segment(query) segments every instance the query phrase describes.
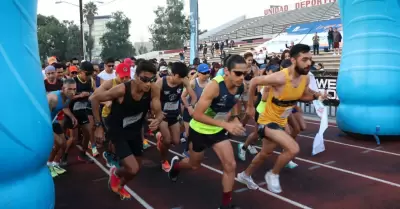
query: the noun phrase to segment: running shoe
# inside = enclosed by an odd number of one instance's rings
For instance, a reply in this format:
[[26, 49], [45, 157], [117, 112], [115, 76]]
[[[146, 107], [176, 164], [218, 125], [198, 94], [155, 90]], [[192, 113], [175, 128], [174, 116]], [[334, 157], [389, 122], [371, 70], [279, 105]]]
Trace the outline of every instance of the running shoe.
[[54, 163], [52, 165], [54, 171], [59, 175], [63, 174], [67, 171], [65, 169], [61, 168], [58, 164]]
[[178, 178], [179, 174], [180, 171], [173, 166], [180, 161], [179, 157], [177, 156], [176, 156], [172, 158], [171, 163], [171, 168], [168, 173], [168, 177], [169, 177], [171, 181], [176, 182]]
[[68, 153], [64, 153], [62, 157], [61, 158], [59, 165], [63, 167], [67, 166], [68, 164], [68, 160], [67, 162], [68, 157]]
[[297, 167], [299, 165], [297, 164], [292, 161], [289, 162], [289, 163], [285, 165], [285, 168], [293, 169]]
[[112, 167], [110, 170], [110, 174], [108, 184], [110, 190], [119, 195], [120, 195], [120, 180], [117, 175], [116, 177], [115, 171], [116, 173], [116, 167]]
[[256, 155], [258, 152], [256, 148], [254, 146], [250, 145], [247, 147], [247, 148], [252, 155]]
[[281, 193], [282, 191], [280, 184], [279, 177], [279, 175], [275, 174], [272, 173], [272, 171], [268, 171], [265, 175], [265, 182], [266, 180], [268, 190], [274, 193]]
[[186, 149], [182, 154], [185, 158], [189, 158], [190, 156], [188, 151]]
[[77, 158], [78, 158], [78, 162], [79, 161], [87, 163], [93, 163], [93, 160], [84, 153], [80, 153]]
[[92, 148], [92, 156], [94, 157], [96, 157], [100, 154], [99, 153], [97, 149], [96, 145], [93, 145]]
[[52, 165], [48, 165], [49, 170], [52, 177], [53, 178], [57, 177], [58, 175], [55, 171]]
[[113, 157], [115, 157], [110, 153], [106, 151], [105, 150], [102, 154], [103, 158], [106, 162], [106, 166], [110, 168], [113, 166], [113, 159], [114, 161]]
[[160, 152], [162, 140], [162, 136], [161, 132], [157, 132], [156, 134], [157, 144], [157, 148]]
[[161, 163], [161, 166], [162, 170], [166, 171], [164, 172], [169, 172], [169, 171], [171, 167], [170, 163], [166, 160], [165, 161]]
[[126, 191], [125, 187], [122, 187], [119, 192], [119, 193], [121, 200], [127, 200], [131, 199], [131, 195]]
[[244, 171], [240, 173], [237, 176], [238, 180], [243, 183], [246, 184], [249, 189], [254, 190], [258, 189], [259, 187], [254, 181], [251, 176], [247, 176]]
[[143, 142], [143, 148], [144, 150], [150, 147], [152, 145], [149, 144], [147, 139], [144, 139]]
[[243, 161], [247, 160], [246, 159], [246, 150], [243, 149], [244, 143], [239, 143], [238, 146], [238, 158]]

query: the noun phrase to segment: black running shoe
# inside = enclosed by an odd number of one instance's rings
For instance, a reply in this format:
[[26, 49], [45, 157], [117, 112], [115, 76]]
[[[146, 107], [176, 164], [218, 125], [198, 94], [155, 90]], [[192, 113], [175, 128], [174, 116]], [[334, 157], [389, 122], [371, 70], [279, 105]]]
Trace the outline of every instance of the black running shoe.
[[217, 209], [240, 209], [240, 207], [234, 205], [231, 205], [227, 206], [221, 206]]
[[172, 158], [170, 165], [170, 169], [168, 173], [168, 177], [169, 177], [171, 181], [176, 182], [178, 178], [179, 174], [179, 169], [175, 169], [175, 164], [179, 162], [180, 160], [178, 156], [176, 156]]
[[81, 161], [85, 162], [86, 163], [91, 163], [95, 162], [84, 153], [86, 152], [81, 152], [78, 156], [78, 160]]

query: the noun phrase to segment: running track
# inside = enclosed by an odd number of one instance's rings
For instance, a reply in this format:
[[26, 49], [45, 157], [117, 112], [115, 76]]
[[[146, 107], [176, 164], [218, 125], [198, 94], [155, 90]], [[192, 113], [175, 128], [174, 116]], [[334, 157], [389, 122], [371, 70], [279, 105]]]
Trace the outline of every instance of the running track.
[[[377, 208], [384, 209], [399, 208], [400, 200], [400, 141], [382, 141], [381, 146], [377, 146], [374, 140], [355, 140], [342, 134], [335, 125], [331, 124], [324, 136], [326, 151], [315, 156], [311, 156], [313, 138], [319, 127], [318, 122], [307, 120], [308, 129], [297, 138], [302, 150], [295, 161], [300, 166], [292, 170], [284, 169], [280, 176], [283, 192], [277, 195], [269, 192], [266, 188], [264, 181], [264, 173], [271, 168], [278, 154], [273, 155], [258, 172], [253, 175], [255, 182], [261, 185], [259, 190], [251, 191], [243, 184], [236, 182], [233, 195], [233, 202], [244, 209], [275, 208], [279, 209], [300, 208], [335, 209]], [[70, 155], [70, 165], [67, 173], [55, 179], [56, 197], [56, 209], [92, 208], [101, 209], [120, 209], [143, 208], [170, 209], [174, 208], [197, 209], [218, 208], [221, 198], [221, 167], [217, 158], [212, 150], [207, 150], [202, 168], [196, 171], [186, 171], [181, 173], [179, 180], [175, 183], [170, 182], [165, 172], [161, 171], [158, 163], [159, 157], [157, 150], [153, 146], [144, 152], [143, 166], [141, 172], [128, 186], [133, 196], [132, 200], [122, 201], [108, 190], [107, 186], [108, 174], [103, 159], [98, 156], [96, 164], [79, 164], [76, 160], [77, 148]], [[243, 171], [247, 166], [253, 157], [248, 153], [246, 162], [237, 161], [237, 172]], [[182, 152], [181, 146], [171, 149], [170, 158]], [[237, 138], [231, 141], [236, 155], [237, 142], [245, 140], [242, 138]], [[249, 133], [255, 126], [250, 123], [247, 128]]]

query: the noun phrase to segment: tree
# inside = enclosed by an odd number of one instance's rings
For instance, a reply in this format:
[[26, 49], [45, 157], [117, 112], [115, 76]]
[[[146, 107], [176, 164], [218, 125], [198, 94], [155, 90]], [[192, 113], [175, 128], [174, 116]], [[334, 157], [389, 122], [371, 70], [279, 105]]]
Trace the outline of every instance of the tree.
[[139, 52], [139, 56], [140, 54], [144, 54], [148, 53], [148, 51], [146, 47], [142, 45], [139, 47], [138, 54]]
[[42, 61], [46, 60], [50, 56], [55, 56], [62, 60], [66, 60], [78, 55], [79, 55], [80, 43], [80, 31], [78, 26], [71, 21], [65, 21], [61, 22], [53, 16], [45, 16], [38, 14], [37, 19], [37, 33], [39, 48], [39, 56]]
[[154, 23], [148, 28], [152, 36], [151, 40], [153, 44], [153, 48], [156, 50], [169, 49], [173, 49], [182, 48], [185, 40], [187, 40], [187, 29], [189, 25], [187, 23], [187, 19], [183, 13], [183, 9], [184, 5], [183, 0], [167, 0], [167, 7], [162, 7], [158, 6], [154, 12], [156, 16]]
[[124, 15], [123, 12], [118, 11], [118, 12], [112, 14], [112, 20], [106, 24], [107, 32], [100, 38], [100, 42], [103, 48], [102, 49], [101, 56], [104, 60], [109, 57], [118, 58], [130, 57], [136, 55], [136, 51], [132, 44], [129, 40], [130, 35], [129, 32], [129, 27], [132, 21]]
[[94, 16], [98, 14], [98, 12], [97, 14], [98, 9], [95, 3], [91, 2], [89, 2], [85, 4], [83, 8], [83, 14], [87, 24], [88, 24], [89, 28], [89, 32], [88, 34], [83, 37], [85, 37], [86, 45], [86, 50], [89, 56], [89, 60], [92, 60], [92, 51], [94, 47], [94, 40], [92, 36], [93, 26], [94, 20]]

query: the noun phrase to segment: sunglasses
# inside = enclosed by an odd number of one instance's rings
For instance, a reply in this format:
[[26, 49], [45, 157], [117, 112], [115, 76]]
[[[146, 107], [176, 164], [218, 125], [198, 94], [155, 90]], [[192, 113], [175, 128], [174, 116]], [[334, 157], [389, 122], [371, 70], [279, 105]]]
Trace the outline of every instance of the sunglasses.
[[71, 74], [76, 75], [78, 73], [76, 72], [71, 72]]
[[113, 65], [106, 65], [110, 68], [113, 68], [115, 66]]
[[235, 75], [239, 77], [242, 76], [246, 76], [247, 74], [247, 72], [237, 71], [232, 71]]
[[189, 74], [192, 75], [196, 74], [196, 72], [194, 71]]
[[154, 76], [150, 78], [148, 77], [143, 76], [139, 76], [139, 78], [142, 82], [146, 83], [150, 83], [148, 82], [152, 83], [156, 81], [156, 77]]
[[206, 72], [198, 72], [203, 75], [207, 75], [211, 73], [208, 71]]

